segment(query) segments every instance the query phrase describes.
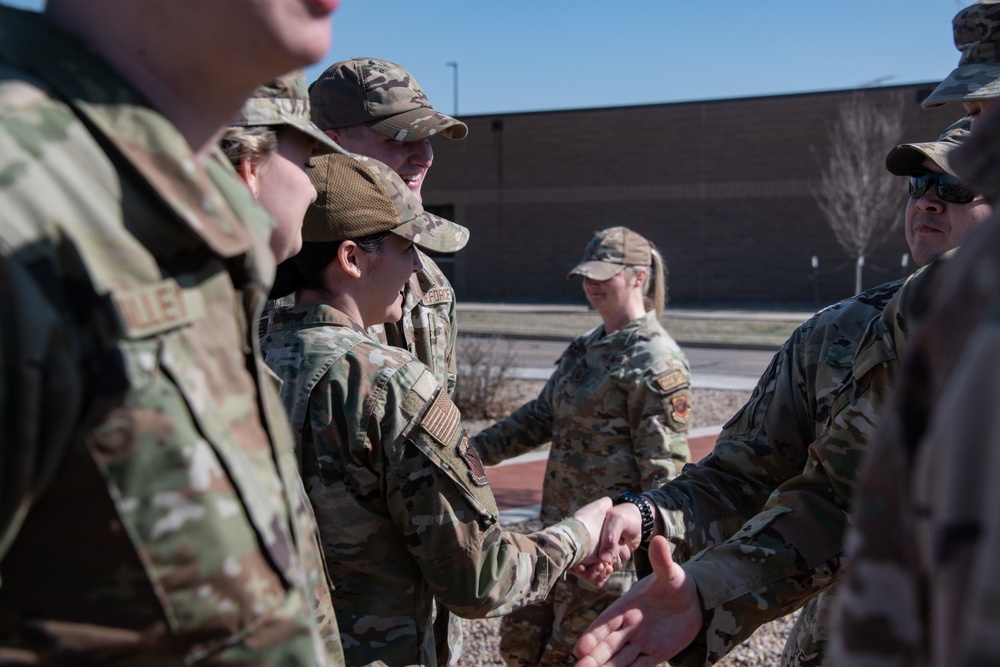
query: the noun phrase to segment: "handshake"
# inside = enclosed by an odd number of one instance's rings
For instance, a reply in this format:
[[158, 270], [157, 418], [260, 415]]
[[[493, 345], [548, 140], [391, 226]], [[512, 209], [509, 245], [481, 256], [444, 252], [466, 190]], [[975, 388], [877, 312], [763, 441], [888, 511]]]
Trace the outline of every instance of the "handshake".
[[[595, 586], [602, 586], [614, 571], [622, 568], [641, 545], [643, 534], [643, 514], [638, 504], [631, 502], [616, 504], [609, 498], [604, 497], [580, 508], [571, 516], [584, 524], [590, 537], [587, 554], [581, 562], [569, 571]], [[652, 502], [644, 501], [651, 512], [646, 523], [652, 527], [653, 535], [658, 532], [655, 523], [657, 514], [652, 511]]]
[[[702, 629], [703, 611], [696, 584], [672, 559], [670, 546], [664, 537], [657, 512], [653, 511], [646, 523], [648, 529], [652, 520], [651, 538], [647, 547], [653, 574], [641, 580], [603, 612], [577, 642], [574, 652], [579, 659], [578, 667], [601, 667], [608, 665], [654, 666], [672, 657], [691, 642]], [[596, 586], [604, 586], [612, 572], [624, 565], [641, 545], [643, 534], [643, 514], [636, 503], [626, 502], [614, 505], [611, 499], [604, 497], [581, 508], [572, 515], [586, 526], [591, 538], [587, 556], [569, 571]]]

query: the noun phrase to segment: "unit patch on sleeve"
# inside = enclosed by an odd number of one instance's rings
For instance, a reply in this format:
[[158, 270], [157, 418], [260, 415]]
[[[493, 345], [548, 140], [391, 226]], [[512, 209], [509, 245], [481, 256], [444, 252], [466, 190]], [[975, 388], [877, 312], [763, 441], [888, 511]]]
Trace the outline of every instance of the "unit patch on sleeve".
[[457, 446], [457, 450], [459, 455], [469, 467], [469, 477], [472, 482], [480, 487], [489, 485], [489, 481], [485, 469], [485, 467], [476, 448], [472, 446], [466, 434], [463, 432], [461, 439]]
[[686, 395], [681, 395], [671, 398], [671, 403], [673, 414], [676, 418], [678, 420], [682, 422], [686, 420], [690, 413], [690, 406]]

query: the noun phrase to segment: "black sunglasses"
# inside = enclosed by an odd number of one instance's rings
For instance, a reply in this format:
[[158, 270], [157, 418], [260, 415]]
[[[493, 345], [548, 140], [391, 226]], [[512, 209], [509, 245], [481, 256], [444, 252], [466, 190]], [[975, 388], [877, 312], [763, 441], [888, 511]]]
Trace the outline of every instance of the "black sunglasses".
[[946, 173], [938, 173], [922, 171], [914, 171], [909, 178], [909, 196], [914, 199], [920, 199], [931, 187], [936, 185], [936, 194], [940, 200], [948, 203], [965, 204], [970, 203], [976, 198], [977, 194], [965, 185], [956, 177]]

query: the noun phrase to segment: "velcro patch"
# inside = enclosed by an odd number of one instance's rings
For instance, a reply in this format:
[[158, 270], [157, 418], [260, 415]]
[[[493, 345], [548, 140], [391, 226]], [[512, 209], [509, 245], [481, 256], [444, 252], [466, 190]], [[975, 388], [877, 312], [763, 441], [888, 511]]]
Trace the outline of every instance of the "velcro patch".
[[117, 290], [110, 292], [111, 300], [128, 337], [133, 340], [143, 338], [196, 321], [205, 315], [204, 303], [200, 292], [196, 290], [183, 290], [173, 278], [127, 290]]
[[670, 372], [657, 377], [654, 380], [664, 392], [670, 392], [688, 385], [688, 380], [685, 373], [681, 370], [674, 370]]
[[432, 305], [442, 303], [447, 303], [453, 301], [452, 292], [451, 288], [435, 288], [428, 291], [424, 294], [421, 300], [423, 305]]
[[469, 477], [472, 482], [478, 486], [488, 486], [489, 482], [484, 465], [478, 452], [474, 446], [472, 446], [467, 435], [463, 432], [461, 439], [457, 446], [457, 450], [459, 455], [469, 467]]
[[422, 428], [437, 441], [443, 445], [453, 442], [453, 437], [459, 427], [461, 419], [461, 413], [451, 400], [446, 391], [442, 389], [425, 415], [421, 422]]

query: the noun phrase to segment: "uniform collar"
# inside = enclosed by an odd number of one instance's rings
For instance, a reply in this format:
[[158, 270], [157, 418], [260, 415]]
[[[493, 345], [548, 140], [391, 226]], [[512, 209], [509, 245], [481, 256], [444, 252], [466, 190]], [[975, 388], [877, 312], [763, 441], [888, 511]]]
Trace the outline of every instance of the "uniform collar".
[[340, 310], [325, 304], [305, 305], [279, 308], [269, 314], [269, 332], [274, 333], [282, 331], [315, 326], [335, 326], [349, 328], [368, 337], [366, 330]]

